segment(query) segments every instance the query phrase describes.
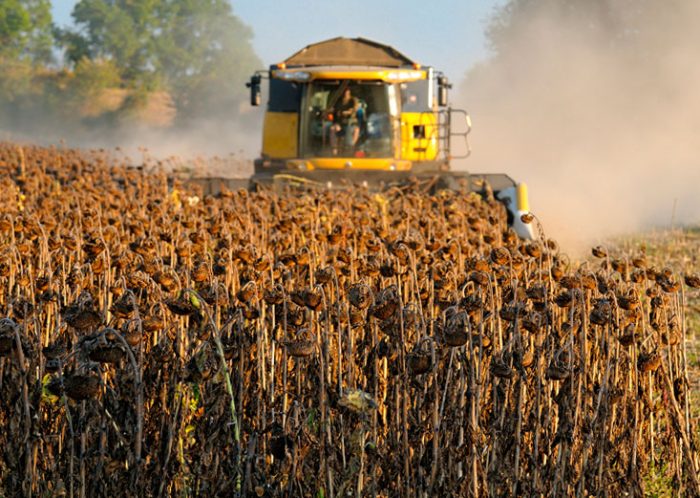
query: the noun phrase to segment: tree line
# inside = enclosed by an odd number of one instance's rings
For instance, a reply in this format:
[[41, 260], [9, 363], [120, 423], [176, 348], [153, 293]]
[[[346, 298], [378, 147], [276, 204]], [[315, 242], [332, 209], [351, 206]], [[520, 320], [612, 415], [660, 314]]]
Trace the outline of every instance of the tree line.
[[179, 126], [204, 118], [226, 119], [238, 113], [238, 108], [245, 99], [244, 81], [262, 65], [251, 46], [252, 30], [235, 15], [229, 0], [80, 0], [73, 9], [71, 27], [58, 27], [53, 20], [50, 0], [3, 0], [0, 4], [0, 126], [15, 131], [53, 125], [94, 126], [145, 122], [160, 126]]

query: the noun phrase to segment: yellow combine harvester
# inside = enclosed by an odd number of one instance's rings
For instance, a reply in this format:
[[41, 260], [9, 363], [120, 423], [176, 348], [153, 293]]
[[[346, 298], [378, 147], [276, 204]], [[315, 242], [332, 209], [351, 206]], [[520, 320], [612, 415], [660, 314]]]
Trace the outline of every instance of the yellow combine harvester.
[[262, 155], [254, 162], [255, 172], [250, 185], [277, 183], [334, 187], [349, 183], [382, 184], [407, 181], [411, 178], [423, 179], [435, 188], [465, 189], [482, 192], [489, 187], [506, 206], [512, 226], [521, 237], [532, 238], [531, 227], [521, 222], [520, 215], [528, 210], [527, 191], [523, 184], [518, 185], [506, 175], [477, 175], [449, 170], [452, 159], [467, 157], [470, 152], [468, 140], [471, 124], [468, 113], [448, 106], [448, 90], [451, 86], [443, 73], [413, 61], [391, 47], [365, 39], [335, 38], [307, 46], [284, 61], [254, 74], [249, 83], [252, 105], [260, 105], [262, 80], [269, 80], [269, 95], [264, 121]]

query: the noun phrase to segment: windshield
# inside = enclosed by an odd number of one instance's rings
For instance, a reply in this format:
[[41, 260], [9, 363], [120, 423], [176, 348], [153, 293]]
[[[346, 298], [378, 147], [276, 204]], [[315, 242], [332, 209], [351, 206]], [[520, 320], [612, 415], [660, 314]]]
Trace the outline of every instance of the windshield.
[[376, 81], [313, 81], [308, 87], [302, 115], [301, 157], [393, 157], [393, 138], [394, 132], [391, 117], [397, 115], [396, 93], [391, 85]]

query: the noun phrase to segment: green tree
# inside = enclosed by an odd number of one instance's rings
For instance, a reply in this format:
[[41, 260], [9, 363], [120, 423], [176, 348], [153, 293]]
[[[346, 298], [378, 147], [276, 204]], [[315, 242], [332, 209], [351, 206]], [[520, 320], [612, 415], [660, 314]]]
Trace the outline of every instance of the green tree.
[[51, 20], [50, 4], [48, 0], [1, 0], [0, 5], [0, 58], [4, 60], [15, 60], [19, 59], [31, 62], [45, 63], [51, 60], [52, 55], [53, 39], [51, 29]]
[[262, 65], [251, 47], [252, 30], [232, 13], [230, 4], [225, 0], [185, 0], [169, 2], [169, 23], [157, 40], [157, 47], [159, 68], [172, 91], [182, 111], [187, 115], [231, 113], [233, 108], [245, 95], [244, 83], [254, 69], [259, 69]]
[[44, 80], [41, 76], [46, 72], [45, 64], [52, 60], [52, 42], [50, 5], [47, 0], [0, 0], [0, 125], [9, 125], [16, 126], [43, 97], [44, 89]]
[[260, 63], [251, 46], [252, 31], [235, 16], [227, 0], [144, 0], [137, 2], [130, 0], [79, 0], [72, 14], [78, 30], [61, 33], [67, 56], [75, 64], [84, 57], [112, 61], [127, 85], [150, 90], [163, 89], [171, 92], [181, 117], [191, 117], [224, 111], [230, 113], [232, 109], [244, 96], [244, 82], [252, 71], [260, 67]]
[[160, 29], [157, 8], [163, 2], [159, 0], [145, 0], [137, 2], [126, 0], [81, 0], [75, 6], [72, 15], [79, 30], [62, 32], [62, 39], [67, 45], [66, 55], [72, 63], [77, 64], [84, 58], [111, 60], [119, 69], [127, 81], [143, 83], [148, 80], [153, 68], [152, 59], [155, 55], [153, 49], [155, 32]]

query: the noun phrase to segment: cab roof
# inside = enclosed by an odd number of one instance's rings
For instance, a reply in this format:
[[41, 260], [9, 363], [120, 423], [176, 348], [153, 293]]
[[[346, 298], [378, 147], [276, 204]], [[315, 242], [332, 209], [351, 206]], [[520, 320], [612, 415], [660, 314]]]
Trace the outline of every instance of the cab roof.
[[362, 38], [350, 38], [339, 37], [309, 45], [294, 54], [283, 62], [288, 67], [333, 66], [372, 66], [384, 68], [399, 68], [412, 66], [416, 63], [390, 46]]

